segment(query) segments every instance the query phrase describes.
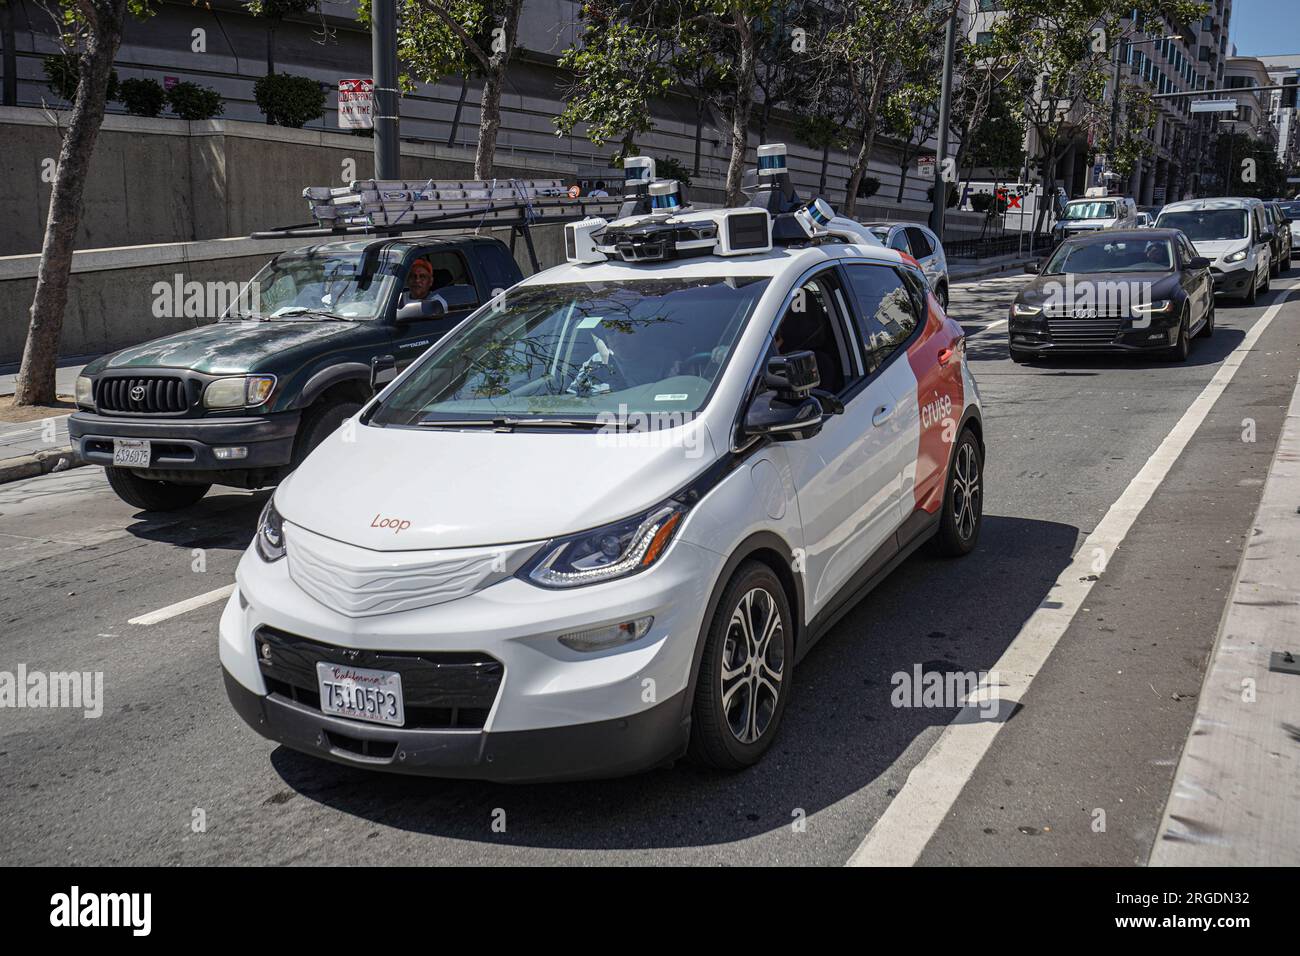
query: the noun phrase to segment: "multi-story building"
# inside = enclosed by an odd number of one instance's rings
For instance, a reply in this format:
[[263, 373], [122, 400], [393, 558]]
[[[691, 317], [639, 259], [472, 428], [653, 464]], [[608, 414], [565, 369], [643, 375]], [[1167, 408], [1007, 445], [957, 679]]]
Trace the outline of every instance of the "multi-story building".
[[[1277, 156], [1284, 169], [1293, 176], [1300, 176], [1300, 110], [1293, 106], [1284, 105], [1283, 91], [1275, 90], [1268, 93], [1268, 104], [1271, 122], [1277, 133]], [[1262, 56], [1257, 58], [1267, 69], [1271, 85], [1282, 85], [1289, 79], [1300, 77], [1300, 52], [1291, 55]]]

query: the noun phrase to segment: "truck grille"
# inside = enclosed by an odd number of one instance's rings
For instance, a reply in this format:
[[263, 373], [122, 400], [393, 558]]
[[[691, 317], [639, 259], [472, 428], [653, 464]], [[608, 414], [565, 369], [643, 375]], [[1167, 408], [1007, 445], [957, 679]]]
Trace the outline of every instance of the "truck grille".
[[172, 376], [145, 376], [133, 377], [122, 376], [102, 378], [98, 383], [96, 401], [100, 411], [130, 414], [183, 414], [190, 406], [190, 397], [186, 380]]

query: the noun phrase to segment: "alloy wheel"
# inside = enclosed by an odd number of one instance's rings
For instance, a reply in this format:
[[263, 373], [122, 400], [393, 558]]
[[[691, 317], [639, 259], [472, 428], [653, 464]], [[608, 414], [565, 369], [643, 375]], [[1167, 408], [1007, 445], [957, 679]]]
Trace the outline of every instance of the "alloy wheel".
[[751, 744], [760, 739], [770, 725], [776, 712], [785, 671], [785, 645], [780, 610], [774, 596], [763, 588], [754, 588], [744, 594], [733, 611], [725, 639], [720, 673], [722, 706], [730, 732], [740, 743]]
[[953, 504], [954, 524], [957, 532], [963, 541], [969, 541], [974, 533], [978, 522], [981, 490], [978, 458], [972, 444], [966, 443], [959, 448], [954, 468], [953, 485]]

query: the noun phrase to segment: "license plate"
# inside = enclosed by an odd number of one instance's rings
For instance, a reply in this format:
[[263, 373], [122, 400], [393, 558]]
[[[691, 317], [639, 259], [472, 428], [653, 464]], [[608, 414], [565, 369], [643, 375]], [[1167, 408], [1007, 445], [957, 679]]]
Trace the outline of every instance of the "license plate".
[[113, 466], [144, 468], [149, 467], [151, 460], [151, 445], [149, 440], [136, 440], [114, 439], [113, 444], [114, 448], [113, 461]]
[[400, 674], [396, 673], [322, 662], [317, 662], [317, 670], [322, 712], [348, 718], [398, 726], [404, 725], [404, 709]]

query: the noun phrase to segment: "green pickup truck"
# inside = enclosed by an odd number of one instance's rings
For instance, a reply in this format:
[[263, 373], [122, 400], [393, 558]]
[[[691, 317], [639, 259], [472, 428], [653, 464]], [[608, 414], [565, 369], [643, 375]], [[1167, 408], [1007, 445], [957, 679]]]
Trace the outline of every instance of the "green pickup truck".
[[145, 511], [167, 511], [191, 506], [215, 484], [251, 489], [275, 484], [372, 395], [375, 388], [411, 362], [478, 306], [523, 277], [508, 247], [494, 238], [403, 236], [326, 242], [279, 254], [254, 278], [244, 296], [218, 322], [189, 329], [104, 356], [86, 366], [75, 388], [78, 410], [70, 416], [69, 433], [82, 460], [105, 467], [111, 488], [126, 502]]

